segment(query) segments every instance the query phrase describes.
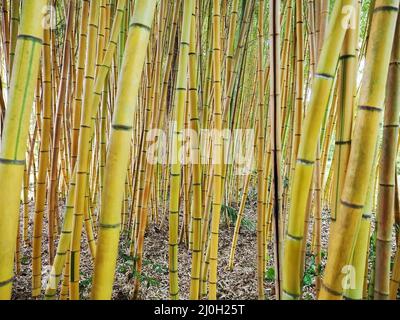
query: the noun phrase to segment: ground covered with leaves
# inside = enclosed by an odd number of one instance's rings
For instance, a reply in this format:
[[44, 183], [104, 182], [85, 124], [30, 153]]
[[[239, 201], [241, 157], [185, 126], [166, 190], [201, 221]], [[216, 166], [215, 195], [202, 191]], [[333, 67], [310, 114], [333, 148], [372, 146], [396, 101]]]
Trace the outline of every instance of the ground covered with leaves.
[[[218, 275], [218, 299], [227, 300], [233, 299], [244, 300], [250, 300], [257, 299], [257, 285], [256, 274], [257, 270], [256, 253], [256, 212], [257, 198], [255, 189], [250, 189], [245, 209], [237, 245], [233, 272], [228, 269], [228, 263], [234, 228], [235, 221], [239, 204], [235, 203], [228, 207], [224, 207], [220, 225]], [[132, 299], [134, 281], [138, 278], [141, 282], [141, 289], [138, 299], [149, 300], [168, 299], [169, 286], [168, 265], [168, 224], [166, 220], [161, 229], [150, 224], [145, 238], [143, 264], [143, 269], [141, 273], [135, 272], [135, 259], [129, 255], [129, 235], [123, 234], [121, 238], [113, 294], [113, 299], [123, 300]], [[324, 210], [322, 224], [322, 255], [323, 259], [322, 266], [316, 266], [314, 257], [308, 253], [306, 259], [306, 269], [303, 280], [303, 299], [315, 299], [315, 275], [321, 271], [326, 260], [325, 254], [328, 238], [328, 223], [329, 213]], [[13, 293], [13, 299], [31, 299], [31, 283], [32, 275], [31, 264], [32, 248], [30, 243], [21, 245], [21, 269], [14, 282]], [[80, 287], [82, 299], [89, 299], [92, 283], [93, 265], [90, 255], [85, 234], [82, 235], [81, 269]], [[191, 260], [191, 255], [186, 245], [182, 243], [179, 247], [179, 282], [181, 299], [189, 299]], [[275, 275], [272, 246], [269, 246], [269, 253], [265, 279], [265, 293], [266, 299], [275, 299], [274, 281]], [[47, 231], [44, 227], [43, 240], [43, 255], [42, 284], [43, 294], [50, 271], [47, 243]], [[29, 229], [29, 237], [31, 240], [33, 223], [30, 218]], [[64, 207], [64, 203], [60, 203], [60, 211]], [[31, 205], [30, 213], [35, 209]], [[47, 225], [46, 219], [43, 226]]]

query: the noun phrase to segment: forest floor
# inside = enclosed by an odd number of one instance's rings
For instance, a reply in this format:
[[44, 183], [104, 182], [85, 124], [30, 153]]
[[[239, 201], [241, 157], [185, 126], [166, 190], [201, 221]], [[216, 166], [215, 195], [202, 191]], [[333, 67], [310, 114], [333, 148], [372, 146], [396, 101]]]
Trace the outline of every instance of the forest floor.
[[[227, 224], [225, 220], [221, 219], [219, 242], [218, 281], [217, 298], [223, 300], [250, 300], [257, 299], [256, 260], [257, 253], [256, 234], [256, 191], [251, 189], [248, 197], [238, 240], [233, 271], [227, 269], [234, 228], [234, 223]], [[120, 252], [118, 259], [113, 294], [113, 299], [124, 300], [132, 298], [134, 278], [141, 278], [141, 289], [138, 299], [149, 300], [160, 300], [168, 299], [169, 286], [168, 265], [168, 224], [166, 220], [161, 230], [150, 224], [146, 234], [144, 248], [143, 269], [140, 275], [134, 272], [134, 262], [129, 256], [129, 241], [127, 236], [121, 235]], [[13, 293], [13, 299], [31, 299], [31, 283], [32, 275], [31, 264], [32, 248], [30, 244], [21, 244], [21, 269], [14, 282]], [[81, 274], [80, 283], [81, 299], [89, 299], [91, 290], [93, 266], [87, 244], [86, 235], [83, 233], [80, 269]], [[180, 244], [179, 249], [179, 275], [180, 299], [188, 299], [189, 295], [191, 260], [191, 255], [185, 244]], [[312, 255], [307, 254], [303, 288], [303, 299], [315, 300], [315, 273], [317, 269]], [[269, 247], [269, 257], [265, 282], [265, 295], [268, 300], [275, 298], [273, 259], [273, 249]], [[44, 292], [50, 271], [47, 243], [47, 228], [44, 227], [42, 254], [42, 292]], [[324, 210], [322, 218], [322, 264], [325, 263], [328, 232], [329, 213]], [[31, 240], [33, 223], [32, 219], [33, 205], [31, 205], [28, 233]], [[63, 212], [64, 203], [60, 203], [60, 211]], [[232, 208], [237, 209], [238, 204], [231, 204]], [[48, 225], [45, 218], [44, 226]]]

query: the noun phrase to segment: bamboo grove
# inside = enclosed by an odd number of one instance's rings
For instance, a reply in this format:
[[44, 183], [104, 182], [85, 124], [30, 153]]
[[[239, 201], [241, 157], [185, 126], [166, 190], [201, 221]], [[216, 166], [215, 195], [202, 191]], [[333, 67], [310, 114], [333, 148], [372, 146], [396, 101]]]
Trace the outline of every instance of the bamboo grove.
[[[112, 299], [120, 254], [133, 258], [135, 274], [143, 272], [150, 229], [168, 236], [167, 265], [168, 299], [220, 299], [221, 273], [234, 274], [244, 221], [250, 213], [255, 221], [253, 250], [245, 253], [253, 263], [254, 291], [258, 299], [304, 299], [304, 279], [310, 258], [315, 262], [312, 284], [315, 299], [397, 299], [400, 280], [400, 195], [399, 191], [400, 41], [399, 0], [2, 0], [0, 14], [0, 138], [0, 300], [14, 299], [13, 286], [21, 276], [21, 264], [29, 265], [31, 287], [27, 289], [33, 299], [81, 300], [82, 246], [88, 247], [92, 276], [90, 299]], [[146, 289], [139, 276], [131, 278], [129, 299], [138, 299]], [[190, 255], [190, 283], [183, 283], [180, 256], [183, 251]], [[274, 270], [273, 290], [266, 292], [267, 270]], [[230, 247], [220, 247], [221, 232], [229, 232]], [[221, 265], [221, 253], [229, 257], [228, 265]], [[121, 240], [128, 240], [128, 248], [121, 253]], [[22, 250], [30, 252], [29, 261], [23, 261]], [[245, 211], [252, 193], [257, 200]], [[234, 220], [227, 214], [236, 206]]]

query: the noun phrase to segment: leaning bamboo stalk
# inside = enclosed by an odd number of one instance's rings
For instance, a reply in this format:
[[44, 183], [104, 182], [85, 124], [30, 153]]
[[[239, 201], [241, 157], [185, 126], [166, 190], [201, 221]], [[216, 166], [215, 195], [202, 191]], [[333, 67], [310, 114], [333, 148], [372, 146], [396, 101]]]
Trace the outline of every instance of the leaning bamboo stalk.
[[101, 204], [100, 222], [98, 236], [92, 294], [92, 299], [111, 299], [112, 287], [115, 272], [116, 258], [117, 258], [121, 219], [120, 215], [129, 156], [129, 148], [133, 126], [133, 117], [136, 107], [140, 81], [146, 55], [146, 48], [148, 43], [155, 9], [156, 1], [148, 1], [138, 0], [135, 5], [135, 11], [129, 27], [128, 37], [122, 65], [122, 71], [119, 79], [117, 99], [115, 105], [104, 179], [104, 187]]
[[[63, 223], [60, 237], [59, 239], [55, 257], [54, 262], [52, 265], [45, 292], [45, 299], [54, 299], [57, 293], [57, 288], [64, 268], [64, 281], [68, 281], [68, 287], [69, 289], [69, 276], [70, 272], [69, 268], [70, 264], [69, 265], [70, 258], [69, 251], [70, 247], [73, 224], [73, 215], [75, 191], [76, 184], [75, 182], [76, 178], [76, 174], [75, 170], [74, 170], [69, 188], [68, 197], [67, 197]], [[66, 261], [69, 261], [67, 266]], [[68, 277], [66, 280], [66, 275], [68, 275]]]
[[236, 220], [233, 237], [230, 252], [228, 266], [229, 270], [232, 271], [234, 266], [234, 261], [237, 244], [238, 240], [239, 232], [242, 220], [247, 198], [250, 179], [252, 175], [246, 175], [245, 178], [243, 188], [243, 192], [241, 201]]
[[335, 148], [335, 177], [333, 185], [333, 202], [331, 216], [332, 221], [331, 226], [333, 227], [337, 218], [337, 213], [340, 202], [340, 197], [342, 192], [351, 146], [351, 136], [354, 102], [354, 92], [356, 88], [357, 64], [356, 48], [357, 46], [357, 31], [351, 28], [347, 31], [340, 59], [340, 67], [339, 82], [338, 86], [339, 92], [337, 111], [337, 120]]
[[[58, 283], [65, 261], [65, 255], [69, 254], [72, 229], [75, 191], [76, 167], [73, 172], [69, 189], [63, 226], [60, 239], [58, 244], [56, 257], [52, 267], [46, 290], [46, 298], [52, 298], [55, 296]], [[120, 0], [116, 9], [116, 13], [113, 24], [110, 37], [102, 63], [98, 68], [97, 76], [93, 91], [93, 96], [94, 96], [90, 110], [91, 119], [94, 117], [101, 98], [101, 91], [104, 86], [110, 70], [111, 68], [112, 58], [116, 50], [117, 43], [122, 17], [122, 13], [123, 9], [126, 4], [126, 0]], [[69, 271], [68, 273], [68, 281], [69, 279]]]
[[311, 183], [313, 170], [315, 159], [315, 154], [323, 119], [324, 113], [329, 100], [330, 93], [335, 76], [336, 65], [344, 38], [348, 22], [348, 18], [343, 18], [342, 11], [343, 6], [353, 4], [353, 0], [344, 0], [342, 1], [336, 1], [332, 14], [328, 32], [329, 36], [326, 40], [322, 50], [318, 65], [317, 72], [314, 77], [311, 99], [307, 114], [304, 120], [304, 125], [302, 129], [302, 133], [291, 192], [291, 203], [289, 214], [288, 228], [285, 240], [285, 247], [283, 267], [283, 298], [288, 299], [298, 299], [301, 294], [301, 281], [300, 276], [301, 256], [301, 246], [303, 241], [305, 241], [304, 232], [304, 223], [307, 195], [303, 191], [308, 189]]
[[331, 243], [330, 250], [319, 299], [341, 299], [344, 288], [342, 282], [346, 274], [341, 271], [350, 261], [353, 245], [348, 245], [349, 243], [353, 244], [357, 233], [356, 229], [359, 225], [366, 199], [368, 186], [369, 174], [372, 168], [379, 124], [383, 110], [385, 90], [399, 6], [399, 0], [376, 0], [371, 27], [371, 33], [367, 51], [366, 66], [362, 84], [357, 117], [355, 124], [353, 142], [346, 176], [342, 194], [337, 223], [337, 227], [331, 237]]

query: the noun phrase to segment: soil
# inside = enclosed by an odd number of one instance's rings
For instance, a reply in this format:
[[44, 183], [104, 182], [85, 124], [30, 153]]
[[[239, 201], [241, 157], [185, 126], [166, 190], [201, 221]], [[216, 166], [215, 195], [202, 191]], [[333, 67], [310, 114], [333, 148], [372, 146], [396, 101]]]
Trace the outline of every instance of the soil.
[[[227, 269], [234, 227], [233, 223], [226, 224], [226, 219], [222, 218], [220, 224], [217, 298], [223, 300], [252, 300], [257, 299], [256, 260], [256, 194], [255, 190], [251, 189], [248, 198], [238, 240], [233, 271]], [[129, 237], [125, 234], [121, 235], [120, 247], [113, 292], [113, 299], [121, 300], [132, 299], [134, 279], [141, 279], [141, 287], [138, 299], [149, 300], [168, 299], [169, 286], [168, 265], [168, 224], [166, 220], [161, 229], [150, 223], [145, 239], [142, 274], [137, 274], [133, 271], [135, 261], [129, 257]], [[31, 263], [32, 249], [30, 244], [21, 244], [21, 269], [14, 282], [12, 299], [31, 299]], [[81, 275], [80, 285], [81, 299], [89, 299], [92, 281], [93, 264], [87, 244], [86, 236], [83, 229], [80, 269]], [[186, 245], [182, 243], [179, 247], [179, 275], [180, 299], [188, 299], [189, 295], [191, 260], [191, 254]], [[273, 259], [273, 250], [269, 245], [269, 258], [265, 283], [265, 296], [268, 300], [275, 299]], [[43, 294], [50, 271], [47, 244], [47, 222], [45, 217], [43, 233], [42, 262], [42, 284]], [[326, 253], [329, 213], [324, 210], [322, 222], [322, 251]], [[303, 299], [315, 299], [314, 276], [311, 276], [304, 285]], [[33, 216], [34, 208], [32, 203], [30, 206], [29, 239], [32, 239]], [[308, 272], [316, 271], [311, 256], [307, 255], [306, 260]], [[65, 204], [60, 202], [60, 213], [64, 210]], [[230, 204], [236, 210], [239, 204]], [[326, 259], [323, 254], [323, 265]]]

